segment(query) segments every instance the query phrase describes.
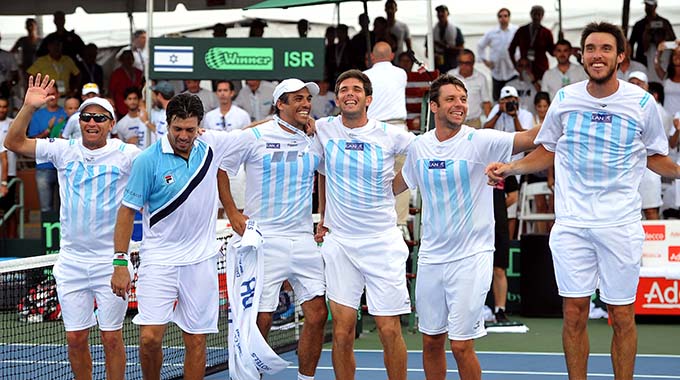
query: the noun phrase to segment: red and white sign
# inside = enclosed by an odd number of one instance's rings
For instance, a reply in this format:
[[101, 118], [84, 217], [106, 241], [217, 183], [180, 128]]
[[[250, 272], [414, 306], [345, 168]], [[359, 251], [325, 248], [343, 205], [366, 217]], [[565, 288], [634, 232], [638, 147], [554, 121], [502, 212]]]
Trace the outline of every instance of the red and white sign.
[[668, 249], [668, 261], [672, 263], [680, 263], [680, 246], [669, 246]]
[[664, 224], [658, 225], [660, 224], [643, 224], [643, 228], [645, 233], [645, 241], [662, 241], [666, 240], [666, 227]]
[[635, 305], [635, 314], [672, 315], [680, 315], [680, 280], [671, 280], [663, 278], [651, 277], [641, 277], [638, 287]]

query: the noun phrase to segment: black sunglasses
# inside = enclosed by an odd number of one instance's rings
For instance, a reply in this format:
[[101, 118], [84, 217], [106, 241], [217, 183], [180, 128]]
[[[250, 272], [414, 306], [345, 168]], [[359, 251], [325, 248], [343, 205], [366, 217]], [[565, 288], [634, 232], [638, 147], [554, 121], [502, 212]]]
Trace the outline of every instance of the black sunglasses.
[[88, 123], [93, 118], [95, 122], [100, 123], [104, 122], [108, 120], [112, 120], [113, 119], [109, 116], [105, 114], [97, 113], [81, 113], [79, 117], [81, 121]]

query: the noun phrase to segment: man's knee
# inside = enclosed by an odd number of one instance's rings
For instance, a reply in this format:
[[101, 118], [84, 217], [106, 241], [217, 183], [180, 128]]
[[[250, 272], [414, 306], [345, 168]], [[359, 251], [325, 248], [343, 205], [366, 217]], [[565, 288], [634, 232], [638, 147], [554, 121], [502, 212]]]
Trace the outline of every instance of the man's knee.
[[101, 334], [102, 344], [106, 350], [117, 349], [123, 347], [122, 331], [118, 330], [116, 331], [102, 331]]
[[635, 328], [634, 308], [633, 305], [626, 305], [622, 306], [608, 305], [608, 311], [610, 316], [612, 327], [615, 332], [626, 332], [631, 330]]
[[156, 351], [162, 349], [162, 344], [163, 334], [160, 334], [152, 330], [141, 330], [140, 335], [140, 349], [148, 351]]
[[187, 351], [192, 352], [200, 352], [205, 349], [206, 345], [206, 334], [194, 334], [184, 333], [184, 341]]
[[423, 352], [435, 352], [444, 351], [445, 347], [445, 343], [447, 338], [445, 332], [444, 334], [434, 335], [429, 335], [423, 334]]
[[323, 327], [328, 317], [328, 310], [325, 302], [323, 297], [317, 297], [303, 304], [303, 310], [305, 314], [305, 325], [320, 327]]
[[401, 336], [401, 331], [400, 316], [394, 316], [392, 317], [380, 317], [380, 323], [376, 323], [381, 340], [391, 340]]
[[83, 330], [79, 331], [70, 331], [66, 332], [66, 336], [67, 342], [69, 349], [74, 350], [87, 350], [89, 347], [88, 339], [89, 335], [89, 330]]
[[586, 328], [587, 324], [590, 302], [589, 298], [565, 298], [563, 304], [563, 310], [564, 324], [565, 328], [581, 330]]
[[464, 356], [474, 352], [474, 340], [466, 340], [462, 341], [456, 340], [451, 340], [451, 349], [455, 357]]

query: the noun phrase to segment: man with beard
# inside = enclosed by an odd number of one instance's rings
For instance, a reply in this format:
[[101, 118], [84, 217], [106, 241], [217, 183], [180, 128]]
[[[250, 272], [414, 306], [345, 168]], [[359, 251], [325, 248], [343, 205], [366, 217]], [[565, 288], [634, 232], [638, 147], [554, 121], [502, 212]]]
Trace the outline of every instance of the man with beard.
[[553, 54], [557, 60], [557, 65], [544, 73], [541, 83], [541, 91], [548, 92], [550, 96], [550, 99], [554, 99], [555, 95], [559, 89], [568, 85], [588, 79], [583, 67], [578, 63], [570, 62], [570, 57], [572, 53], [572, 47], [569, 41], [563, 39], [556, 42]]
[[222, 167], [218, 174], [218, 181], [221, 199], [233, 228], [238, 235], [229, 240], [228, 255], [235, 255], [245, 230], [246, 220], [251, 219], [257, 222], [264, 238], [263, 247], [264, 275], [257, 319], [257, 326], [263, 337], [267, 338], [273, 322], [273, 313], [277, 308], [281, 286], [286, 279], [293, 287], [296, 300], [300, 302], [305, 318], [298, 348], [299, 367], [298, 380], [313, 380], [323, 343], [324, 328], [327, 317], [325, 298], [324, 264], [313, 234], [312, 209], [312, 193], [316, 171], [322, 162], [323, 152], [305, 133], [308, 124], [312, 97], [318, 94], [320, 88], [313, 82], [305, 83], [298, 79], [287, 79], [278, 84], [274, 90], [273, 101], [275, 107], [274, 120], [259, 125], [249, 130], [258, 138], [251, 143], [253, 154], [244, 163], [246, 178], [246, 201], [243, 213], [239, 212], [230, 194], [228, 177], [224, 170], [238, 171], [238, 167], [228, 168]]
[[481, 379], [481, 368], [474, 349], [474, 340], [486, 334], [482, 312], [487, 293], [491, 285], [493, 254], [495, 249], [494, 236], [493, 194], [483, 171], [486, 164], [495, 161], [509, 161], [512, 155], [532, 148], [536, 130], [514, 133], [491, 130], [478, 130], [463, 124], [468, 112], [467, 89], [462, 81], [450, 75], [442, 75], [433, 82], [430, 89], [430, 107], [435, 116], [435, 129], [419, 137], [409, 148], [403, 170], [394, 180], [393, 187], [395, 195], [409, 188], [419, 188], [423, 196], [423, 231], [422, 244], [419, 252], [416, 291], [416, 308], [419, 313], [419, 329], [423, 335], [423, 366], [427, 380], [444, 380], [447, 372], [445, 344], [448, 336], [461, 379]]
[[506, 164], [495, 163], [488, 166], [487, 171], [491, 184], [509, 175], [534, 173], [555, 164], [555, 204], [556, 222], [551, 232], [550, 243], [559, 293], [563, 298], [563, 346], [570, 379], [586, 379], [589, 344], [587, 331], [590, 297], [599, 286], [600, 297], [607, 305], [613, 329], [612, 360], [616, 379], [632, 379], [637, 345], [637, 335], [634, 316], [634, 304], [639, 276], [644, 234], [640, 220], [641, 201], [638, 190], [645, 166], [665, 177], [680, 178], [680, 169], [668, 156], [668, 142], [653, 97], [639, 87], [616, 78], [617, 67], [623, 60], [625, 39], [619, 27], [603, 22], [588, 24], [582, 32], [581, 41], [584, 66], [590, 80], [570, 85], [559, 90], [549, 109], [536, 140], [538, 147], [523, 159]]

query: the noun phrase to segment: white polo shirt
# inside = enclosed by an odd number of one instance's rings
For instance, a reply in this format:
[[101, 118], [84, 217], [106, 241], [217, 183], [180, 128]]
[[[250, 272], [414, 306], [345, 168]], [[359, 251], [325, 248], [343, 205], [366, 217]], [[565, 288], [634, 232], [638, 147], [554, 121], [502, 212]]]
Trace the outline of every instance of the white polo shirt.
[[392, 190], [392, 182], [394, 178], [394, 156], [405, 153], [415, 136], [399, 127], [369, 119], [365, 126], [351, 129], [344, 126], [342, 122], [342, 116], [321, 119], [317, 121], [317, 142], [323, 148], [325, 164], [319, 171], [326, 176], [326, 198], [325, 225], [335, 234], [351, 237], [367, 237], [374, 236], [396, 226], [395, 199]]
[[205, 115], [202, 121], [202, 127], [206, 129], [210, 129], [226, 131], [230, 131], [236, 129], [242, 129], [251, 123], [250, 117], [246, 111], [236, 105], [232, 104], [228, 112], [223, 115], [219, 106], [205, 114]]
[[478, 119], [483, 115], [482, 103], [487, 102], [491, 102], [492, 99], [490, 94], [487, 80], [485, 76], [475, 69], [473, 69], [472, 75], [466, 78], [459, 74], [459, 68], [456, 68], [449, 71], [447, 74], [451, 75], [463, 81], [467, 90], [468, 102], [468, 111], [467, 120]]
[[[215, 256], [218, 252], [220, 244], [215, 239], [215, 229], [217, 210], [214, 206], [217, 201], [217, 171], [221, 164], [226, 167], [238, 167], [243, 159], [247, 159], [251, 152], [243, 148], [251, 145], [255, 137], [253, 133], [238, 130], [230, 132], [205, 131], [195, 142], [187, 160], [175, 154], [166, 134], [140, 155], [133, 166], [131, 178], [125, 190], [123, 205], [136, 210], [142, 210], [144, 236], [140, 250], [140, 259], [147, 263], [176, 266], [198, 263]], [[230, 172], [231, 176], [237, 172]]]
[[513, 65], [508, 50], [510, 44], [519, 26], [509, 24], [505, 31], [498, 26], [486, 32], [482, 38], [478, 43], [477, 56], [479, 60], [487, 60], [493, 62], [494, 66], [491, 72], [492, 77], [497, 80], [506, 81], [518, 74]]
[[60, 254], [62, 258], [91, 263], [110, 263], [112, 258], [114, 229], [117, 213], [122, 200], [125, 187], [129, 180], [134, 160], [141, 152], [136, 146], [124, 143], [117, 139], [108, 140], [104, 147], [93, 150], [84, 147], [80, 139], [51, 139], [36, 139], [36, 164], [49, 162], [54, 165], [58, 173], [59, 193], [61, 201], [60, 211], [61, 233], [61, 243]]
[[245, 110], [250, 116], [251, 121], [257, 121], [265, 119], [268, 116], [272, 114], [273, 100], [273, 94], [275, 87], [275, 85], [267, 81], [261, 81], [257, 90], [253, 93], [249, 86], [244, 86], [240, 91], [238, 97], [234, 100], [234, 104]]
[[569, 68], [566, 73], [562, 73], [557, 66], [550, 69], [545, 72], [541, 81], [541, 90], [549, 93], [550, 99], [554, 99], [555, 95], [560, 88], [588, 79], [588, 77], [583, 67], [577, 63], [570, 62]]
[[116, 123], [116, 133], [122, 140], [127, 141], [131, 138], [136, 137], [138, 138], [136, 145], [138, 148], [143, 149], [146, 147], [145, 140], [146, 125], [144, 123], [139, 117], [131, 117], [128, 113]]
[[[14, 119], [8, 117], [4, 120], [0, 121], [0, 152], [7, 151], [8, 169], [8, 176], [16, 176], [16, 155], [14, 152], [7, 150], [4, 146], [4, 141], [8, 132], [9, 127]], [[0, 166], [0, 174], [2, 169]]]
[[535, 142], [544, 146], [547, 151], [555, 152], [555, 211], [557, 223], [582, 228], [609, 227], [627, 224], [640, 220], [641, 199], [638, 190], [643, 172], [646, 167], [646, 156], [657, 154], [668, 155], [668, 141], [653, 97], [642, 89], [619, 79], [619, 89], [613, 94], [605, 98], [593, 98], [586, 90], [587, 82], [580, 82], [559, 90], [549, 109]]
[[405, 92], [407, 80], [406, 72], [402, 69], [395, 66], [390, 62], [376, 62], [371, 69], [364, 71], [371, 81], [373, 91], [372, 98], [372, 102], [368, 107], [368, 118], [381, 121], [395, 120], [393, 119], [405, 120], [407, 115], [406, 108]]
[[514, 134], [490, 130], [478, 130], [464, 124], [455, 136], [445, 141], [438, 141], [434, 129], [419, 137], [410, 145], [402, 173], [404, 179], [411, 189], [419, 188], [423, 201], [423, 236], [418, 258], [420, 263], [431, 264], [447, 263], [480, 253], [494, 251], [494, 239], [493, 188], [487, 184], [487, 178], [483, 171], [489, 163], [499, 161], [508, 162], [513, 148]]

